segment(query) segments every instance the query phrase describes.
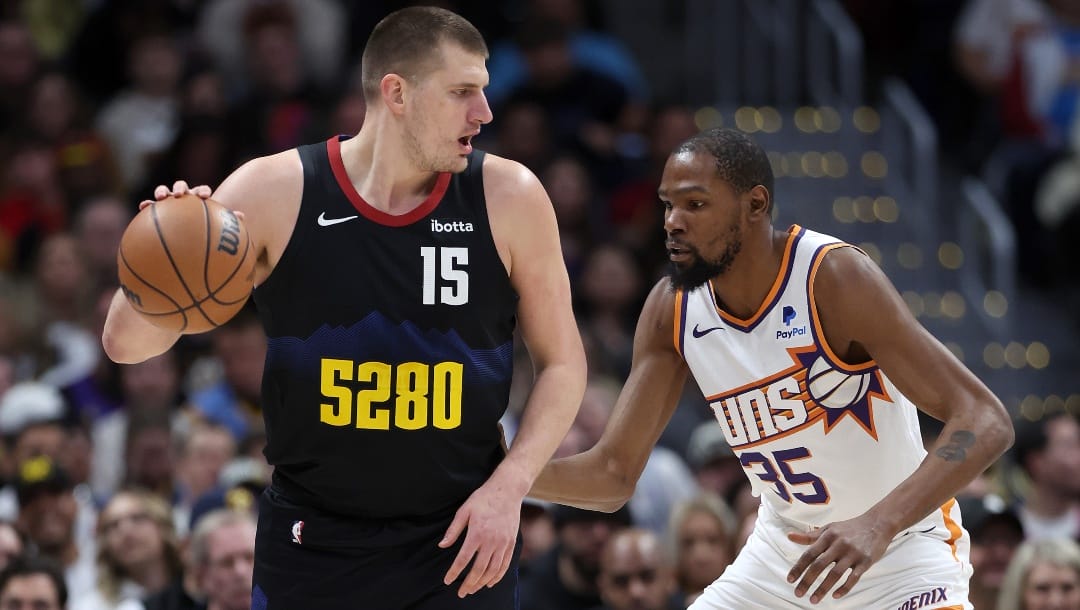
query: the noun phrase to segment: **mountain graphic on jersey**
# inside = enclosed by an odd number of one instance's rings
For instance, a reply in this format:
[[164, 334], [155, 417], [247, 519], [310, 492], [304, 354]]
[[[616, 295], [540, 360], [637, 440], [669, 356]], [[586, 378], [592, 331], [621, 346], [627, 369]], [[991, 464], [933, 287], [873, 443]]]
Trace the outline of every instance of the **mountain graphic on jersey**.
[[815, 425], [821, 421], [826, 435], [847, 417], [853, 420], [871, 437], [877, 440], [877, 432], [874, 421], [872, 398], [893, 402], [884, 386], [880, 370], [874, 365], [852, 370], [834, 366], [820, 349], [813, 346], [787, 350], [793, 366], [757, 382], [706, 398], [714, 411], [726, 438], [733, 448], [744, 448], [761, 444]]
[[465, 383], [484, 384], [509, 381], [512, 371], [513, 344], [509, 341], [492, 349], [473, 349], [453, 330], [444, 332], [433, 329], [423, 330], [410, 321], [395, 322], [378, 312], [374, 312], [349, 327], [323, 325], [307, 338], [289, 337], [273, 337], [268, 339], [267, 368], [271, 370], [284, 368], [302, 375], [307, 371], [318, 371], [319, 367], [310, 365], [324, 358], [402, 362], [414, 361], [427, 362], [452, 361], [464, 363]]

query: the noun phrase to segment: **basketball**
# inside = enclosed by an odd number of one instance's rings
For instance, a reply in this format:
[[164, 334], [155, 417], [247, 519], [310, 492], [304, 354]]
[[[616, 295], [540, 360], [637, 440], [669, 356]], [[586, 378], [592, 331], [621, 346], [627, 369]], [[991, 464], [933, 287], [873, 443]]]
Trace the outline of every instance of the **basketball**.
[[851, 374], [833, 368], [825, 358], [819, 357], [812, 365], [807, 378], [807, 384], [811, 398], [820, 405], [827, 408], [846, 408], [859, 400], [866, 394], [870, 384], [870, 373], [858, 374]]
[[205, 332], [223, 324], [238, 312], [247, 300], [253, 288], [255, 258], [248, 234], [242, 222], [232, 211], [211, 199], [204, 200], [192, 194], [153, 203], [141, 210], [129, 224], [122, 237], [118, 253], [119, 279], [122, 291], [133, 308], [158, 327], [187, 334]]

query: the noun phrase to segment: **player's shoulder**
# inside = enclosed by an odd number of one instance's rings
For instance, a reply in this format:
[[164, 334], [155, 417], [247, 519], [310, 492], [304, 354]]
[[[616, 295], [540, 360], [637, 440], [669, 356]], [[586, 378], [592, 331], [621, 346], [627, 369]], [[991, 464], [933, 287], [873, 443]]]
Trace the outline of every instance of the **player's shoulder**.
[[303, 191], [303, 166], [295, 148], [281, 152], [253, 158], [242, 164], [226, 178], [215, 193], [215, 198], [231, 207], [247, 207], [253, 202], [276, 205], [298, 203]]
[[532, 171], [522, 163], [490, 153], [486, 153], [484, 158], [482, 170], [485, 190], [488, 195], [529, 195], [530, 193], [543, 194], [544, 190], [540, 181]]
[[673, 287], [669, 278], [665, 276], [659, 279], [650, 291], [644, 303], [639, 321], [639, 333], [643, 331], [654, 332], [666, 339], [672, 336], [674, 325], [677, 290]]

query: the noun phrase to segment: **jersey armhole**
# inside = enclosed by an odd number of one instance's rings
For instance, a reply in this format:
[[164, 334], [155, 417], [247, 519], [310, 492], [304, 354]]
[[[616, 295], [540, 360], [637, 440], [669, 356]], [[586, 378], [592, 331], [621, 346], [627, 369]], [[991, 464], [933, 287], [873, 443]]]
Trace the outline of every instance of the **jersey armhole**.
[[826, 337], [820, 318], [815, 295], [815, 282], [817, 273], [825, 257], [829, 252], [841, 248], [852, 248], [863, 255], [868, 256], [863, 250], [853, 245], [842, 242], [836, 242], [820, 246], [811, 258], [809, 271], [807, 275], [807, 291], [808, 305], [811, 317], [811, 327], [815, 342], [820, 346], [823, 354], [834, 369], [851, 373], [862, 372], [877, 366], [876, 362], [872, 359], [856, 364], [848, 364], [836, 354]]

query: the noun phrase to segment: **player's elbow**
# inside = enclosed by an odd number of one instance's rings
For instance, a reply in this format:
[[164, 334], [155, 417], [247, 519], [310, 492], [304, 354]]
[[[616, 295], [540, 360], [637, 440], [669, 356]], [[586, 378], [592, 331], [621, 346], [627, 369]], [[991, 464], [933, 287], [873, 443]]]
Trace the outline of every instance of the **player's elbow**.
[[113, 362], [119, 364], [133, 364], [141, 360], [135, 352], [128, 345], [128, 343], [120, 339], [114, 329], [112, 329], [107, 325], [102, 335], [102, 347], [107, 357]]

